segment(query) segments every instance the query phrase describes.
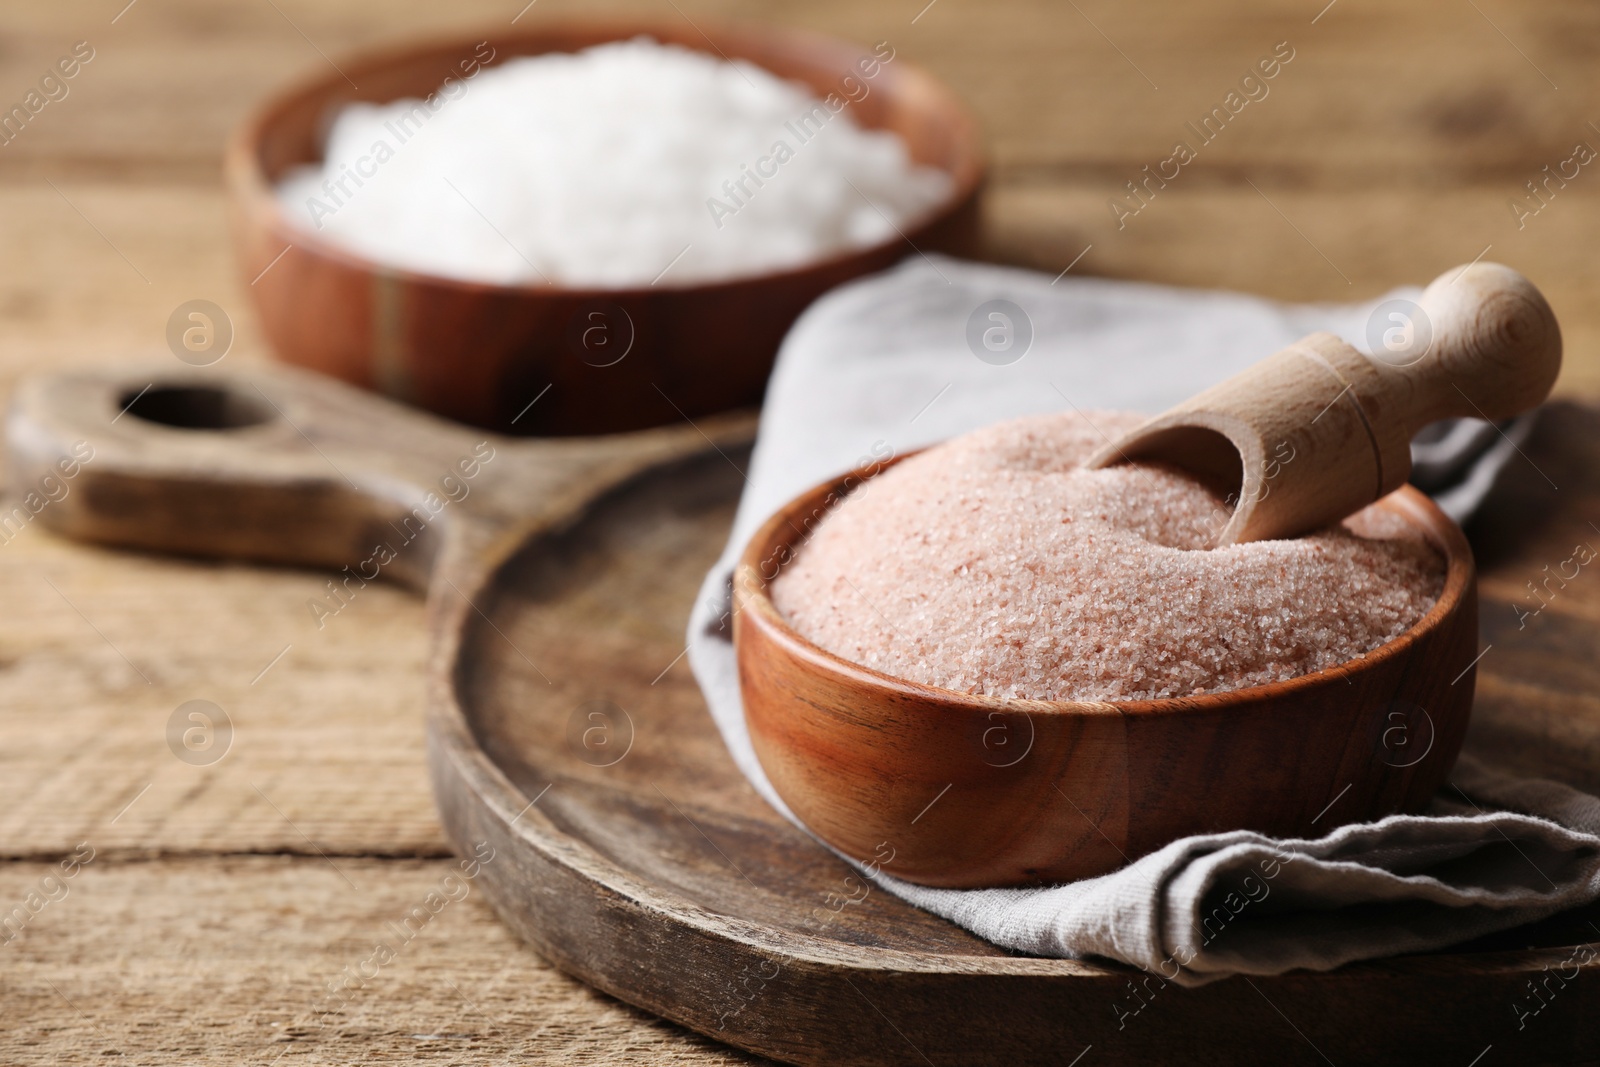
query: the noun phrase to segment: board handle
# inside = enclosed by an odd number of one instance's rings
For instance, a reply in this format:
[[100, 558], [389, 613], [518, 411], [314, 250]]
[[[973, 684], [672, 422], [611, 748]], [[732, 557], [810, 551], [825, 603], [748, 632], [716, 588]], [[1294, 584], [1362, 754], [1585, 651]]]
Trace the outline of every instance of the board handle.
[[603, 486], [655, 460], [705, 447], [705, 437], [687, 427], [592, 438], [513, 439], [454, 424], [323, 377], [281, 366], [253, 366], [245, 370], [104, 368], [24, 380], [14, 395], [6, 433], [14, 509], [0, 516], [0, 540], [32, 521], [75, 539], [170, 553], [338, 568], [364, 564], [384, 544], [395, 551], [381, 573], [417, 588], [425, 588], [439, 552], [452, 544], [464, 552], [554, 517]]

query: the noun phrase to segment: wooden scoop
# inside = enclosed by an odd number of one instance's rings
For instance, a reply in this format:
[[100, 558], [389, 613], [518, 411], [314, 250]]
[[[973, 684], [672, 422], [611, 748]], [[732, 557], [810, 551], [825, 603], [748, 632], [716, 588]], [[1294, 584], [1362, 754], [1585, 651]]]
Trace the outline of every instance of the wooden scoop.
[[1430, 284], [1415, 304], [1400, 301], [1373, 329], [1382, 332], [1369, 357], [1330, 333], [1315, 333], [1158, 416], [1096, 453], [1085, 465], [1091, 469], [1136, 459], [1161, 461], [1183, 469], [1223, 495], [1235, 509], [1216, 540], [1216, 546], [1295, 536], [1336, 522], [1404, 485], [1411, 471], [1409, 441], [1426, 424], [1443, 418], [1473, 416], [1497, 421], [1532, 409], [1547, 397], [1562, 364], [1560, 329], [1544, 297], [1525, 277], [1501, 264], [1476, 263], [1445, 273]]

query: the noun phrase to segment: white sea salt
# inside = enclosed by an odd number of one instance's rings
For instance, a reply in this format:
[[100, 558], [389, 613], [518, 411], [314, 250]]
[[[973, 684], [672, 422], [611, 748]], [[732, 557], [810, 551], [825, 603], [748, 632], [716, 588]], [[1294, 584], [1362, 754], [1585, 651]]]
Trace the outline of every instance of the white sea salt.
[[897, 134], [858, 127], [850, 109], [877, 89], [872, 81], [894, 57], [886, 44], [823, 99], [748, 62], [733, 62], [641, 38], [572, 53], [512, 59], [449, 81], [429, 99], [350, 105], [333, 122], [322, 164], [293, 169], [277, 188], [281, 202], [293, 222], [370, 259], [425, 273], [493, 283], [550, 283], [601, 288], [689, 284], [793, 267], [890, 238], [949, 194], [951, 179], [943, 170], [915, 164]]

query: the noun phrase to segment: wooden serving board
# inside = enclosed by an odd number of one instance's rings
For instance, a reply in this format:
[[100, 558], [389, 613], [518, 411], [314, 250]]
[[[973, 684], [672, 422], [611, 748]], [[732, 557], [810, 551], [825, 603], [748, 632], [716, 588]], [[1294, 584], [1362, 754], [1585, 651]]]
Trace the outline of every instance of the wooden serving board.
[[[603, 991], [734, 1045], [792, 1063], [1067, 1064], [1163, 1062], [1178, 1053], [1186, 1063], [1545, 1063], [1581, 1059], [1600, 1002], [1599, 911], [1573, 913], [1452, 952], [1182, 990], [1124, 968], [1010, 955], [862, 883], [852, 870], [765, 807], [729, 761], [683, 659], [685, 620], [703, 574], [720, 551], [741, 489], [752, 419], [738, 416], [622, 437], [511, 442], [446, 424], [324, 380], [284, 370], [143, 375], [123, 370], [39, 378], [20, 389], [9, 425], [13, 479], [25, 491], [84, 441], [93, 449], [68, 496], [43, 508], [38, 519], [74, 537], [150, 549], [322, 566], [351, 583], [373, 573], [428, 589], [431, 633], [429, 753], [440, 812], [458, 852], [483, 859], [478, 880], [504, 920], [553, 962]], [[1600, 478], [1593, 455], [1553, 443], [1599, 440], [1600, 413], [1558, 407], [1505, 480], [1481, 532], [1485, 635], [1474, 743], [1491, 745], [1518, 765], [1600, 787], [1600, 701], [1595, 700], [1600, 575], [1581, 574], [1520, 628], [1510, 603], [1581, 542], [1600, 544]]]

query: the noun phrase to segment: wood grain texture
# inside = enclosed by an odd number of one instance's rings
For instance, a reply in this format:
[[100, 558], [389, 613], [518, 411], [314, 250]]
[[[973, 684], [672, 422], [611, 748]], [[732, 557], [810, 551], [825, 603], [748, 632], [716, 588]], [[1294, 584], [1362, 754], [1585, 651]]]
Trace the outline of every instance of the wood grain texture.
[[[1600, 17], [1578, 2], [1525, 9], [1501, 0], [1480, 4], [1484, 15], [1449, 0], [1424, 0], [1401, 8], [1344, 0], [1315, 23], [1299, 0], [1262, 0], [1201, 9], [1179, 4], [1132, 10], [1106, 0], [1065, 7], [1042, 0], [1003, 0], [976, 10], [941, 3], [913, 22], [923, 6], [827, 0], [801, 8], [728, 0], [679, 4], [691, 19], [763, 19], [869, 42], [885, 38], [940, 75], [979, 110], [1000, 166], [1034, 183], [1096, 179], [1103, 199], [1168, 152], [1185, 123], [1220, 101], [1258, 57], [1288, 39], [1297, 52], [1262, 102], [1250, 104], [1184, 180], [1238, 183], [1242, 174], [1266, 173], [1276, 183], [1327, 188], [1414, 187], [1426, 192], [1464, 184], [1501, 182], [1506, 196], [1542, 165], [1541, 152], [1568, 150], [1592, 117], [1584, 104], [1600, 83], [1584, 45]], [[413, 33], [457, 34], [465, 26], [505, 27], [518, 11], [496, 0], [463, 0], [446, 11], [423, 0], [329, 9], [310, 0], [282, 0], [280, 10], [185, 1], [133, 10], [111, 26], [118, 4], [19, 11], [7, 24], [6, 85], [22, 90], [72, 41], [88, 37], [101, 51], [64, 106], [2, 153], [12, 174], [62, 162], [105, 175], [132, 163], [149, 175], [215, 179], [220, 169], [219, 147], [247, 104], [297, 73], [330, 70], [317, 48], [336, 57]], [[601, 5], [568, 0], [542, 0], [515, 25], [561, 15], [608, 13], [664, 14], [651, 0], [617, 0]], [[119, 122], [110, 104], [120, 99], [135, 121]]]
[[[0, 1053], [8, 1064], [43, 1065], [73, 1062], [294, 1064], [355, 1062], [573, 1064], [645, 1062], [681, 1065], [744, 1065], [757, 1060], [592, 992], [524, 947], [483, 902], [479, 888], [444, 861], [312, 858], [284, 855], [176, 858], [144, 863], [97, 854], [0, 954], [8, 1019], [0, 1038]], [[0, 867], [0, 899], [8, 910], [57, 870], [54, 864], [23, 862]]]
[[[1589, 167], [1524, 224], [1508, 208], [1527, 183], [1590, 137], [1591, 103], [1600, 87], [1589, 44], [1600, 22], [1593, 4], [1234, 0], [1220, 5], [1004, 1], [925, 6], [822, 0], [806, 5], [679, 1], [688, 18], [762, 18], [870, 43], [881, 38], [952, 86], [979, 113], [995, 168], [985, 216], [993, 255], [1055, 274], [1093, 245], [1070, 272], [1246, 290], [1288, 300], [1368, 298], [1399, 284], [1416, 284], [1492, 245], [1489, 255], [1534, 277], [1553, 304], [1568, 342], [1559, 394], [1600, 398], [1600, 196]], [[295, 909], [315, 854], [444, 854], [422, 758], [424, 615], [420, 599], [392, 586], [373, 585], [324, 631], [306, 610], [327, 575], [298, 570], [174, 560], [77, 546], [35, 527], [0, 549], [0, 850], [7, 857], [68, 853], [87, 829], [105, 832], [107, 872], [181, 868], [188, 912], [239, 920], [287, 914], [309, 934], [263, 968], [295, 967], [317, 942], [346, 935], [337, 906]], [[131, 360], [167, 359], [164, 323], [180, 301], [204, 296], [223, 304], [238, 331], [228, 368], [261, 359], [265, 348], [226, 236], [221, 147], [245, 111], [288, 78], [328, 69], [316, 49], [339, 53], [468, 24], [505, 26], [521, 4], [463, 0], [219, 5], [206, 0], [16, 5], [0, 31], [0, 95], [8, 104], [76, 40], [91, 39], [99, 51], [69, 96], [0, 150], [0, 393], [25, 371]], [[1521, 764], [1600, 789], [1599, 589], [1586, 571], [1523, 630], [1513, 604], [1533, 604], [1525, 585], [1570, 556], [1588, 521], [1600, 521], [1589, 443], [1600, 422], [1576, 409], [1558, 410], [1525, 450], [1561, 490], [1526, 468], [1471, 531], [1483, 569], [1484, 661], [1471, 737]], [[189, 1032], [213, 1063], [259, 1063], [251, 1020], [291, 999], [222, 980], [234, 967], [222, 945], [192, 937], [169, 980], [128, 970], [184, 925], [146, 928], [133, 919], [150, 908], [148, 883], [107, 880], [104, 908], [70, 924], [85, 950], [39, 941], [39, 964], [84, 1009], [85, 1019], [11, 984], [0, 995], [9, 1018], [60, 1009], [24, 1051], [4, 1033], [5, 1059], [59, 1062], [104, 1030], [136, 1061], [193, 1061], [142, 1018], [182, 1019], [212, 1005], [214, 1025]], [[534, 1017], [502, 1046], [511, 1061], [730, 1062], [678, 1027], [612, 1014], [615, 1003], [563, 978], [531, 1000]], [[1278, 39], [1293, 41], [1297, 59], [1157, 200], [1119, 231], [1106, 204]], [[380, 1016], [370, 1042], [316, 1057], [330, 1061], [415, 1055], [429, 1010], [457, 995], [421, 972]], [[177, 762], [161, 737], [167, 715], [184, 700], [210, 697], [241, 718], [232, 754], [208, 769]], [[286, 852], [284, 880], [253, 881], [238, 897], [215, 896], [246, 877], [229, 853]], [[517, 22], [596, 9], [577, 0], [542, 0]], [[1378, 1005], [1372, 1017], [1392, 1021], [1428, 1013], [1436, 1000]], [[452, 942], [487, 969], [509, 941]], [[1261, 1029], [1288, 1051], [1301, 1039], [1280, 1018]], [[622, 0], [606, 11], [661, 15], [659, 0]], [[1519, 1058], [1516, 1035], [1507, 1035], [1483, 1063]], [[302, 837], [251, 786], [258, 783], [308, 836]], [[148, 687], [95, 628], [155, 680]], [[145, 784], [155, 783], [114, 825], [106, 825]], [[1537, 1023], [1563, 1025], [1559, 1001]], [[1161, 85], [1152, 91], [1118, 48]], [[73, 975], [95, 974], [94, 984], [69, 988]]]

